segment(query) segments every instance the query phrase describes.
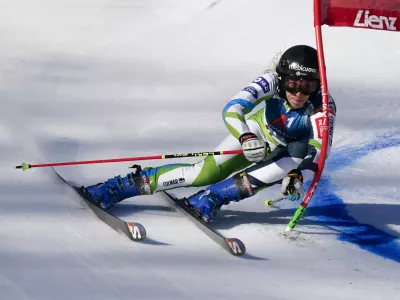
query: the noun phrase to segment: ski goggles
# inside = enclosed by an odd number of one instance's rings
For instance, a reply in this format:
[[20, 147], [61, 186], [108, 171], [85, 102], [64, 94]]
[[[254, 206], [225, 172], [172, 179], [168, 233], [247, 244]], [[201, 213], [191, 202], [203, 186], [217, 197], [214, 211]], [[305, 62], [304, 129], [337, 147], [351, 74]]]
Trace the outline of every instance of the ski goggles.
[[319, 82], [316, 80], [306, 80], [297, 78], [289, 77], [285, 77], [283, 82], [284, 88], [287, 91], [292, 94], [297, 94], [295, 93], [300, 92], [305, 95], [310, 95], [315, 92], [316, 92], [319, 87]]

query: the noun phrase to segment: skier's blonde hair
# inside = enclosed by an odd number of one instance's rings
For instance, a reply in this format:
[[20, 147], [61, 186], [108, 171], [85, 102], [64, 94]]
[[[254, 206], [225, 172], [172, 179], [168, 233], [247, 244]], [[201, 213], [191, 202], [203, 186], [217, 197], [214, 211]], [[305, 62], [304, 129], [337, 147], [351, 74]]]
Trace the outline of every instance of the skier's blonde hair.
[[264, 73], [271, 72], [276, 72], [276, 69], [280, 59], [284, 51], [285, 50], [282, 50], [276, 53], [275, 54], [271, 60], [267, 68], [267, 69], [264, 70]]

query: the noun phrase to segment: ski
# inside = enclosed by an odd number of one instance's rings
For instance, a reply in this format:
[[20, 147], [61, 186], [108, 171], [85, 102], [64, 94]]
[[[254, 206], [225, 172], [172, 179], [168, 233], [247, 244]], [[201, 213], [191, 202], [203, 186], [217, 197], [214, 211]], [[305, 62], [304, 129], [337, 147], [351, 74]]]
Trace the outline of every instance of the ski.
[[144, 227], [140, 223], [134, 222], [127, 222], [121, 219], [100, 207], [89, 201], [85, 194], [82, 193], [79, 188], [73, 185], [66, 180], [53, 168], [55, 173], [62, 182], [66, 184], [70, 187], [77, 193], [88, 208], [102, 221], [107, 225], [118, 232], [126, 236], [133, 241], [143, 241], [146, 237], [146, 231]]
[[178, 199], [166, 192], [163, 192], [172, 203], [173, 203], [191, 219], [195, 224], [199, 228], [215, 242], [231, 254], [235, 256], [241, 256], [246, 253], [246, 248], [242, 241], [236, 238], [227, 238], [222, 234], [216, 230], [210, 227], [210, 225], [206, 223], [200, 217], [193, 213], [193, 211], [180, 199]]

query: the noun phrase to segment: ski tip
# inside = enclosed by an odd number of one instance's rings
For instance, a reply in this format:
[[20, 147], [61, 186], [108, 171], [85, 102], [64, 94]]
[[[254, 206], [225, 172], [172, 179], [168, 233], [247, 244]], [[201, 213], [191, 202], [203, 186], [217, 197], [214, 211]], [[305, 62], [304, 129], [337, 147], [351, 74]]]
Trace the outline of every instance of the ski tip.
[[127, 225], [129, 230], [131, 234], [131, 239], [134, 241], [141, 241], [145, 239], [146, 237], [146, 231], [144, 227], [139, 223], [127, 222]]
[[246, 248], [243, 242], [240, 240], [236, 238], [226, 238], [225, 240], [230, 249], [230, 253], [234, 255], [235, 256], [241, 256], [246, 253]]

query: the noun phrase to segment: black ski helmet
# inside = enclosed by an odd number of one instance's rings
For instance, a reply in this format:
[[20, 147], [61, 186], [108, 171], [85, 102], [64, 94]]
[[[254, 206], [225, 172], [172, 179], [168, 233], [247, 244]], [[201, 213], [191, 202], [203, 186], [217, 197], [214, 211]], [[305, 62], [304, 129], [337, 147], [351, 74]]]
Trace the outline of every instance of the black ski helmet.
[[286, 50], [282, 55], [275, 70], [280, 77], [288, 77], [286, 76], [302, 78], [309, 80], [320, 80], [318, 61], [317, 50], [312, 47], [305, 45], [296, 45]]
[[[307, 80], [317, 80], [319, 86], [320, 82], [320, 77], [317, 52], [315, 48], [305, 45], [296, 45], [286, 50], [282, 55], [280, 59], [276, 68], [276, 72], [278, 75], [278, 95], [282, 98], [286, 98], [285, 90], [283, 85], [284, 77], [294, 77], [301, 78]], [[319, 88], [318, 86], [316, 93], [311, 94], [310, 99], [312, 99], [318, 94]]]

